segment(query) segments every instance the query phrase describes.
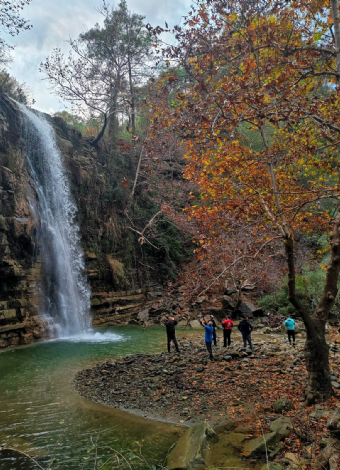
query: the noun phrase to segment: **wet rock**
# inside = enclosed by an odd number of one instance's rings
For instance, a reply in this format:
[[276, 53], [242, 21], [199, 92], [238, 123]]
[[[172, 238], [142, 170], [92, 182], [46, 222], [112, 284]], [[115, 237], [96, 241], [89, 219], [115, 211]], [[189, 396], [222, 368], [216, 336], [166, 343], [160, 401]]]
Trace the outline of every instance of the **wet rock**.
[[207, 423], [200, 423], [188, 429], [178, 441], [176, 445], [167, 458], [167, 466], [169, 470], [182, 470], [203, 466], [207, 463], [205, 461], [209, 447], [209, 443], [212, 442], [217, 441], [217, 435]]

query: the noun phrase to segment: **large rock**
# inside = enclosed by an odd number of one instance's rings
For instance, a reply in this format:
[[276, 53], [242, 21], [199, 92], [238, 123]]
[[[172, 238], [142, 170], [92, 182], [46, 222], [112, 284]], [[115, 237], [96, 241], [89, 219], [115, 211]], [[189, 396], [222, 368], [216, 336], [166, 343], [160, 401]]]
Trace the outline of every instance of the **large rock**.
[[273, 405], [273, 407], [276, 413], [281, 413], [284, 411], [289, 411], [294, 409], [295, 408], [293, 403], [290, 401], [286, 399], [278, 399]]
[[181, 470], [195, 468], [204, 466], [207, 453], [209, 449], [209, 442], [214, 441], [218, 439], [216, 434], [210, 426], [206, 423], [200, 423], [188, 429], [180, 438], [173, 449], [168, 456], [167, 461], [167, 466], [169, 470]]
[[238, 309], [241, 314], [245, 317], [251, 318], [256, 317], [261, 317], [263, 314], [263, 310], [260, 308], [255, 306], [253, 303], [249, 302], [241, 302]]
[[277, 435], [279, 440], [285, 439], [285, 438], [289, 436], [292, 430], [293, 426], [292, 421], [290, 418], [285, 417], [281, 417], [270, 423], [270, 430], [274, 432], [276, 432]]
[[266, 453], [267, 451], [276, 446], [279, 440], [275, 431], [270, 433], [267, 433], [260, 436], [258, 438], [252, 439], [245, 444], [244, 449], [244, 454], [250, 457], [254, 457], [259, 456]]
[[201, 323], [197, 320], [193, 320], [189, 322], [189, 323], [192, 328], [202, 328]]
[[222, 300], [223, 308], [228, 311], [232, 311], [235, 309], [236, 305], [236, 301], [231, 297], [227, 295], [223, 295]]

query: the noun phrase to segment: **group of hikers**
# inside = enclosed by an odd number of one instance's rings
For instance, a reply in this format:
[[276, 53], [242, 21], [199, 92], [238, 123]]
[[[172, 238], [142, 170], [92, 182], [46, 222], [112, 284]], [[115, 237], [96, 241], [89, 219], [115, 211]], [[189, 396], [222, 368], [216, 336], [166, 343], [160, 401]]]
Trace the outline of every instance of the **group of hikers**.
[[[201, 318], [201, 324], [205, 329], [205, 340], [206, 346], [210, 359], [213, 360], [212, 344], [217, 345], [217, 338], [216, 329], [220, 327], [216, 323], [213, 315], [210, 315], [210, 320], [206, 321], [204, 317]], [[253, 330], [253, 326], [249, 321], [248, 317], [243, 318], [237, 326], [242, 336], [244, 349], [246, 349], [248, 343], [251, 350], [254, 348], [252, 341], [251, 334]], [[169, 317], [165, 324], [167, 333], [167, 343], [168, 351], [170, 354], [171, 346], [171, 342], [173, 342], [177, 352], [180, 353], [175, 332], [175, 328], [178, 323], [174, 317]], [[234, 324], [229, 314], [226, 319], [222, 322], [223, 338], [223, 347], [227, 347], [231, 346], [231, 335]], [[289, 344], [293, 341], [293, 345], [295, 348], [295, 321], [290, 317], [285, 320], [284, 324], [287, 329]]]

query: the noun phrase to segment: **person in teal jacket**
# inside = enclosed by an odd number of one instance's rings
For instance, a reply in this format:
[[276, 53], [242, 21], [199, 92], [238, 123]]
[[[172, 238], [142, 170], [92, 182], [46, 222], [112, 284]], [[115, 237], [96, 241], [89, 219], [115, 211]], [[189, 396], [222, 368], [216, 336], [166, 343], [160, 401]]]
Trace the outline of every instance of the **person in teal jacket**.
[[291, 338], [293, 341], [293, 347], [295, 347], [295, 320], [289, 317], [285, 320], [284, 325], [286, 326], [287, 330], [289, 343], [291, 344]]

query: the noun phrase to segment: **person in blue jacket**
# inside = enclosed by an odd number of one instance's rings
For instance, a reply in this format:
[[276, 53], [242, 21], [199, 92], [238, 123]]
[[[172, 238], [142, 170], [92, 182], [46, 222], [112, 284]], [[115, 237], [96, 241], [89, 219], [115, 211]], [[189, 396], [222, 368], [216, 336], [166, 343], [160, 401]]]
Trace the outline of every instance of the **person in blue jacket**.
[[213, 325], [214, 324], [210, 321], [207, 323], [203, 317], [201, 323], [201, 324], [205, 329], [205, 337], [206, 347], [209, 353], [210, 359], [211, 360], [213, 360], [212, 345], [214, 328]]
[[293, 347], [295, 347], [295, 320], [289, 317], [285, 320], [284, 324], [287, 329], [289, 343], [291, 344], [291, 338], [293, 341]]

